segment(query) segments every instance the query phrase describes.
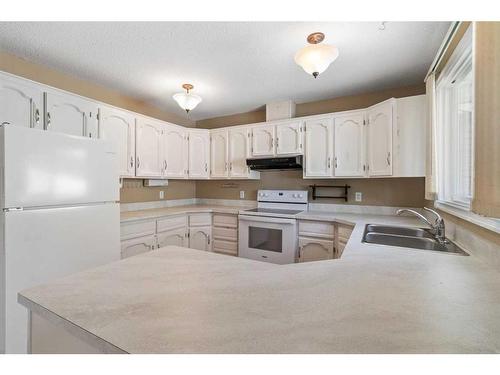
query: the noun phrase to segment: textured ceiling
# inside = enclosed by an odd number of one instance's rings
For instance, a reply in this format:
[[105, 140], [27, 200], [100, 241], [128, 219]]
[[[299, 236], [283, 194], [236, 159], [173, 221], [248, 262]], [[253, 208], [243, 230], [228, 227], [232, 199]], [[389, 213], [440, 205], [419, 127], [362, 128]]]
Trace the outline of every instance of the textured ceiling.
[[[0, 22], [0, 49], [24, 58], [121, 91], [178, 114], [183, 112], [172, 99], [172, 94], [181, 91], [181, 84], [187, 82], [195, 84], [194, 92], [202, 96], [203, 102], [189, 115], [195, 120], [254, 110], [271, 101], [291, 99], [300, 103], [406, 85], [421, 83], [449, 26], [449, 22], [387, 22], [384, 30], [379, 30], [380, 23], [349, 22], [345, 23], [275, 22], [178, 22], [140, 23], [86, 22], [80, 23]], [[316, 30], [326, 33], [325, 43], [338, 46], [340, 57], [316, 81], [293, 62], [295, 52], [306, 44], [305, 37]]]

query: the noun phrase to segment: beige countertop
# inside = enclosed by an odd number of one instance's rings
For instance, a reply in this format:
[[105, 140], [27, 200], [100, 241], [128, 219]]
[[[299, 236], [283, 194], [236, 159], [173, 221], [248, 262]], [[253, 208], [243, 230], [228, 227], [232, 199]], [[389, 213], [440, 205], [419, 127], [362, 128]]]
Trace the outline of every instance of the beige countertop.
[[80, 336], [99, 345], [107, 343], [127, 353], [485, 353], [500, 352], [500, 272], [472, 255], [467, 257], [426, 251], [361, 243], [364, 224], [369, 223], [420, 225], [415, 219], [391, 216], [340, 214], [312, 212], [302, 215], [307, 219], [321, 218], [356, 224], [341, 259], [297, 264], [277, 265], [178, 247], [168, 247], [73, 275], [20, 293], [19, 301], [35, 312], [70, 328]]

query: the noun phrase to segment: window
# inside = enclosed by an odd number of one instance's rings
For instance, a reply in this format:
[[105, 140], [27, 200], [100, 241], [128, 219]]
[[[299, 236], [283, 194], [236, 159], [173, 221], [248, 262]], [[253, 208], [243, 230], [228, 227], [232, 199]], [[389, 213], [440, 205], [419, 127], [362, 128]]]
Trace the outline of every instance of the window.
[[437, 121], [438, 201], [463, 209], [470, 210], [473, 193], [473, 150], [474, 108], [472, 44], [472, 33], [470, 27], [449, 60], [437, 82], [436, 89], [437, 103], [436, 107]]

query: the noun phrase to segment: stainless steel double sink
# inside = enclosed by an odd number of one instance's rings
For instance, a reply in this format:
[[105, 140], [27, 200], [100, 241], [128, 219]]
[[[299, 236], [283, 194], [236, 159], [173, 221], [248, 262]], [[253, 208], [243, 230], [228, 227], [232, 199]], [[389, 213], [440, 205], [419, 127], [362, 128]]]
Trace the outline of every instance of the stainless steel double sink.
[[363, 235], [362, 242], [367, 243], [411, 248], [423, 250], [427, 250], [450, 253], [467, 256], [470, 255], [452, 242], [440, 243], [430, 231], [429, 229], [407, 227], [367, 224]]

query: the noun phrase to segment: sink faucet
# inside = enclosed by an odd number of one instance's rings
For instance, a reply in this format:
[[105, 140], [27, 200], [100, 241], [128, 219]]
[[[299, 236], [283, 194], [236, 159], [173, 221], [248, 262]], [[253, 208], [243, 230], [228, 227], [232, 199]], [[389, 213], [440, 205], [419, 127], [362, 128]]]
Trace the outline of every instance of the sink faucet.
[[437, 217], [433, 223], [424, 216], [416, 211], [411, 209], [401, 209], [397, 210], [396, 215], [400, 215], [405, 212], [411, 213], [419, 218], [431, 227], [431, 232], [435, 237], [439, 243], [444, 244], [448, 242], [445, 236], [445, 224], [443, 218], [435, 211], [424, 206], [424, 210], [432, 213]]

